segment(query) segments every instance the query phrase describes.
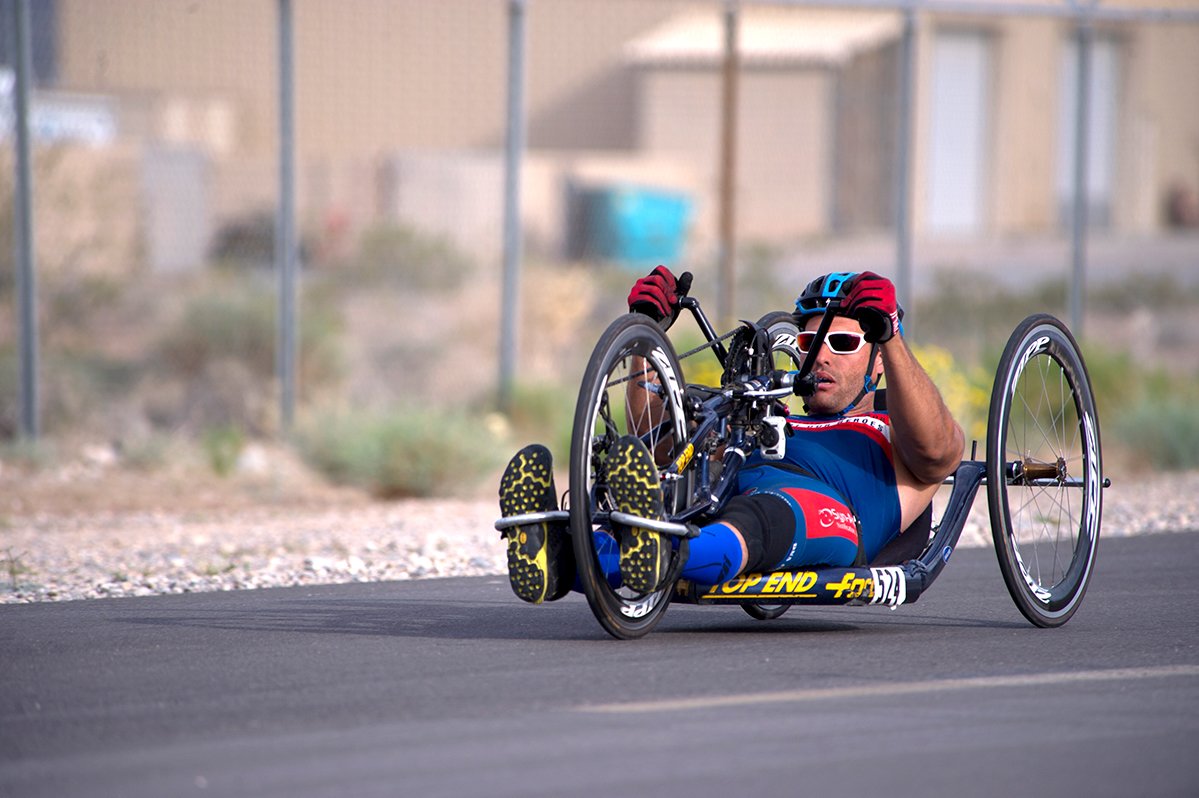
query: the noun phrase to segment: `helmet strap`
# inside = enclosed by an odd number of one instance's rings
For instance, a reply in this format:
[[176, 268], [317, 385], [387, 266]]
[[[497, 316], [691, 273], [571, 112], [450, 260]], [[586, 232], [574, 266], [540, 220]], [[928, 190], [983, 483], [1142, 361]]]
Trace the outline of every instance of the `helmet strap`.
[[871, 345], [871, 350], [866, 371], [863, 378], [863, 386], [857, 395], [841, 412], [837, 414], [838, 418], [846, 416], [868, 393], [872, 393], [877, 390], [878, 386], [872, 376], [877, 358], [879, 346], [876, 342]]

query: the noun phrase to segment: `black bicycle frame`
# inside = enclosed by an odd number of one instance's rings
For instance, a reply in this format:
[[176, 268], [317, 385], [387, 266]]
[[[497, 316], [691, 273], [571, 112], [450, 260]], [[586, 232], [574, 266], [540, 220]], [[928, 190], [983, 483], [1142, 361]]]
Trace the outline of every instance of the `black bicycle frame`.
[[[689, 502], [687, 509], [673, 518], [675, 522], [685, 524], [706, 514], [718, 511], [731, 496], [735, 488], [737, 474], [754, 447], [742, 427], [734, 426], [730, 429], [730, 438], [725, 444], [721, 475], [716, 484], [711, 485], [708, 455], [701, 450], [706, 439], [728, 420], [728, 409], [739, 399], [727, 390], [715, 391], [714, 395], [702, 402], [693, 412], [697, 425], [684, 446], [676, 448], [676, 458], [663, 473], [664, 480], [681, 475], [697, 455], [701, 458], [697, 483], [692, 489], [694, 502]], [[818, 327], [814, 341], [793, 379], [793, 393], [806, 397], [815, 391], [815, 383], [811, 376], [817, 353], [826, 337], [840, 302], [832, 300]], [[692, 297], [682, 297], [679, 306], [690, 311], [722, 366], [727, 367], [729, 354], [698, 301]]]
[[[915, 601], [932, 584], [949, 560], [965, 526], [978, 489], [985, 481], [986, 463], [976, 460], [962, 461], [954, 475], [945, 481], [953, 487], [941, 520], [920, 556], [897, 566], [828, 567], [745, 575], [717, 585], [701, 586], [682, 580], [677, 585], [674, 598], [687, 603], [834, 604], [881, 604], [894, 606]], [[752, 448], [743, 428], [733, 427], [722, 458], [723, 470], [715, 485], [711, 485], [707, 453], [700, 448], [708, 436], [728, 421], [729, 407], [739, 401], [730, 390], [716, 392], [694, 410], [698, 424], [678, 456], [665, 472], [665, 478], [681, 474], [699, 457], [697, 484], [692, 487], [694, 503], [670, 521], [683, 524], [719, 510], [734, 492], [738, 474]], [[835, 312], [825, 312], [813, 342], [792, 381], [796, 395], [810, 395], [816, 385], [811, 376], [816, 354], [825, 340]], [[727, 365], [729, 356], [696, 299], [686, 297], [681, 305], [691, 311], [722, 365]], [[834, 302], [828, 310], [837, 310]]]

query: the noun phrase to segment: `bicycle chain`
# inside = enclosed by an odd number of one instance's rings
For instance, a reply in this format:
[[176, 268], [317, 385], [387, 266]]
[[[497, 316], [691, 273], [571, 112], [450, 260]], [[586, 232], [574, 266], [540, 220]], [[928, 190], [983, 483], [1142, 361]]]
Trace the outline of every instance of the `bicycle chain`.
[[[715, 339], [677, 356], [680, 361], [712, 347], [734, 336], [739, 330], [734, 328], [734, 330], [720, 336]], [[631, 374], [619, 379], [609, 382], [609, 385], [617, 385], [625, 383], [649, 373], [649, 368], [639, 372]]]
[[693, 349], [679, 355], [678, 358], [680, 361], [705, 350], [713, 347], [727, 339], [737, 334], [739, 328], [731, 331]]

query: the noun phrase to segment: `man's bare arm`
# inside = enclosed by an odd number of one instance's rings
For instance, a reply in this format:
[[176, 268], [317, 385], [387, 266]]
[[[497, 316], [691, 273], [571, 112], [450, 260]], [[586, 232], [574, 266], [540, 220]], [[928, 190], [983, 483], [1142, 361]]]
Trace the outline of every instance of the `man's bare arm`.
[[893, 449], [916, 480], [927, 484], [940, 483], [955, 470], [961, 461], [964, 445], [964, 434], [959, 424], [954, 420], [939, 391], [900, 336], [896, 336], [880, 346], [887, 384], [887, 407], [891, 424]]

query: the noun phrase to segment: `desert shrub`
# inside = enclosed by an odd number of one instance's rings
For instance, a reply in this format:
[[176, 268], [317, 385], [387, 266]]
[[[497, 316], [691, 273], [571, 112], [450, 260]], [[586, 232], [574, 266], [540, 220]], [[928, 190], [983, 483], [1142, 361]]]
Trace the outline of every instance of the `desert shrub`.
[[933, 342], [948, 349], [961, 362], [997, 363], [999, 355], [1013, 329], [1026, 317], [1037, 312], [1047, 312], [1063, 318], [1066, 310], [1066, 287], [1063, 281], [1048, 281], [1022, 292], [1010, 291], [997, 281], [973, 274], [970, 280], [958, 279], [952, 272], [937, 273], [934, 292], [915, 300], [905, 320], [910, 342]]
[[1144, 307], [1156, 310], [1169, 309], [1190, 309], [1199, 297], [1199, 286], [1182, 282], [1174, 274], [1131, 274], [1122, 280], [1097, 286], [1088, 291], [1087, 299], [1090, 306], [1125, 314], [1137, 307]]
[[20, 368], [16, 352], [12, 347], [0, 346], [0, 440], [14, 438], [20, 425]]
[[985, 446], [988, 413], [993, 374], [978, 366], [971, 367], [957, 362], [947, 349], [934, 346], [913, 346], [913, 353], [940, 391], [947, 406], [964, 431], [967, 452], [972, 441], [979, 441], [980, 447]]
[[120, 441], [121, 463], [133, 469], [146, 472], [150, 472], [163, 468], [171, 461], [172, 451], [174, 441], [167, 435], [151, 431], [126, 437]]
[[1199, 395], [1193, 391], [1189, 396], [1178, 393], [1154, 392], [1143, 396], [1132, 406], [1120, 414], [1104, 431], [1110, 434], [1104, 441], [1105, 446], [1113, 439], [1126, 450], [1135, 464], [1163, 470], [1182, 470], [1199, 468], [1199, 414], [1195, 410]]
[[[775, 310], [791, 310], [802, 286], [785, 284], [778, 279], [776, 264], [782, 260], [782, 252], [776, 247], [759, 242], [741, 245], [739, 252], [738, 282], [735, 300], [740, 312], [751, 314], [756, 318]], [[712, 293], [711, 311], [715, 311], [716, 294]], [[714, 282], [709, 290], [715, 291], [716, 287]]]
[[[711, 349], [705, 349], [685, 358], [680, 361], [685, 380], [689, 383], [695, 383], [712, 386], [719, 386], [723, 368]], [[677, 353], [681, 356], [705, 343], [702, 335], [694, 324], [688, 324], [686, 330], [671, 333], [671, 341]]]
[[107, 275], [53, 275], [42, 282], [39, 291], [44, 300], [45, 317], [42, 325], [47, 334], [44, 338], [44, 343], [60, 342], [67, 346], [90, 342], [88, 336], [94, 336], [98, 327], [97, 316], [120, 301], [123, 283], [119, 278]]
[[[276, 242], [275, 238], [276, 215], [272, 210], [256, 210], [224, 221], [214, 234], [207, 253], [209, 261], [219, 268], [239, 271], [251, 268], [272, 269], [276, 261]], [[313, 248], [305, 236], [301, 236], [298, 246], [298, 260], [302, 263], [308, 263]]]
[[273, 374], [276, 336], [275, 307], [273, 296], [264, 291], [223, 289], [204, 293], [189, 301], [178, 324], [166, 333], [159, 346], [159, 356], [170, 370], [181, 376], [200, 375], [210, 361], [231, 357], [245, 363], [253, 373], [264, 376]]
[[1114, 350], [1108, 347], [1091, 345], [1084, 341], [1081, 346], [1102, 426], [1110, 425], [1140, 401], [1144, 390], [1143, 381], [1159, 382], [1165, 377], [1161, 371], [1138, 366], [1129, 353]]
[[43, 427], [52, 434], [94, 422], [104, 423], [109, 420], [115, 405], [125, 398], [136, 380], [135, 367], [128, 362], [110, 358], [96, 351], [70, 350], [46, 353], [42, 360], [40, 373]]
[[219, 476], [225, 477], [232, 473], [245, 446], [246, 438], [244, 431], [236, 425], [226, 424], [206, 429], [202, 439], [203, 448], [211, 468]]
[[534, 384], [517, 384], [514, 389], [508, 414], [509, 434], [517, 445], [533, 442], [540, 442], [548, 446], [557, 458], [564, 460], [569, 455], [575, 406], [579, 387], [559, 384], [538, 383]]
[[404, 287], [428, 290], [448, 291], [457, 288], [473, 269], [470, 258], [445, 237], [423, 233], [406, 226], [389, 224], [374, 226], [362, 234], [356, 258], [349, 264], [350, 269], [363, 277], [393, 282]]
[[[37, 376], [40, 426], [45, 433], [56, 434], [101, 417], [120, 399], [126, 395], [135, 380], [134, 369], [129, 363], [113, 359], [92, 351], [71, 351], [43, 352], [39, 359]], [[0, 346], [0, 439], [16, 437], [19, 425], [21, 393], [19, 360], [16, 351]]]
[[471, 423], [469, 413], [460, 408], [446, 409], [413, 406], [388, 412], [320, 412], [298, 429], [297, 443], [304, 459], [335, 482], [362, 487], [383, 498], [424, 497], [461, 493], [498, 465], [499, 449], [484, 425]]
[[[232, 359], [241, 363], [256, 376], [267, 378], [274, 376], [277, 339], [277, 298], [272, 287], [251, 281], [224, 281], [189, 300], [177, 324], [165, 333], [157, 348], [157, 356], [169, 370], [180, 377], [198, 377], [215, 361]], [[343, 369], [338, 340], [340, 321], [330, 302], [310, 292], [302, 297], [299, 313], [299, 373], [301, 384], [308, 388], [326, 386], [340, 379]]]
[[213, 237], [208, 254], [211, 260], [232, 265], [242, 263], [269, 266], [275, 261], [275, 217], [273, 213], [264, 210], [251, 212], [243, 216], [228, 220], [219, 227]]
[[35, 471], [53, 467], [61, 461], [58, 445], [53, 441], [42, 438], [38, 439], [19, 438], [15, 440], [0, 443], [0, 462], [14, 465], [20, 468]]
[[1105, 450], [1114, 450], [1134, 466], [1166, 470], [1199, 469], [1199, 383], [1192, 375], [1141, 365], [1128, 353], [1113, 351], [1105, 346], [1084, 346], [1084, 353], [1099, 412]]

